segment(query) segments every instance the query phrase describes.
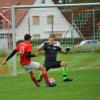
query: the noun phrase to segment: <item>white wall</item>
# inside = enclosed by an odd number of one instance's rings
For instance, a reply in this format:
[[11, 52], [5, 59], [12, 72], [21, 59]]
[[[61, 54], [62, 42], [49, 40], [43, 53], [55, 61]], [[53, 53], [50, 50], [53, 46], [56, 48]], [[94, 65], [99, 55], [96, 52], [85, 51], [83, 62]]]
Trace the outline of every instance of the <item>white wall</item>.
[[[41, 38], [46, 38], [47, 34], [50, 34], [50, 31], [52, 31], [52, 25], [48, 25], [47, 22], [47, 17], [48, 15], [52, 15], [54, 16], [54, 20], [53, 31], [62, 31], [64, 36], [69, 37], [71, 37], [71, 32], [69, 31], [70, 32], [67, 32], [68, 30], [70, 26], [70, 24], [64, 17], [61, 13], [58, 8], [45, 8], [37, 9], [39, 8], [32, 9], [32, 7], [24, 18], [23, 20], [16, 30], [17, 36], [16, 40], [17, 38], [17, 40], [22, 39], [23, 39], [23, 35], [27, 33], [29, 33], [29, 29], [30, 30], [30, 34], [33, 35], [33, 33], [38, 34], [40, 34]], [[33, 16], [40, 16], [40, 25], [33, 25]], [[54, 4], [52, 0], [46, 0], [46, 4]], [[79, 37], [79, 36], [75, 30], [74, 28], [73, 31], [75, 37]], [[42, 5], [40, 1], [41, 0], [35, 0], [37, 1], [33, 4], [40, 4]], [[29, 24], [28, 20], [30, 20], [30, 29], [29, 28]], [[67, 34], [66, 36], [66, 31], [67, 33]]]
[[7, 39], [1, 39], [0, 37], [0, 49], [7, 48], [8, 48], [8, 43]]

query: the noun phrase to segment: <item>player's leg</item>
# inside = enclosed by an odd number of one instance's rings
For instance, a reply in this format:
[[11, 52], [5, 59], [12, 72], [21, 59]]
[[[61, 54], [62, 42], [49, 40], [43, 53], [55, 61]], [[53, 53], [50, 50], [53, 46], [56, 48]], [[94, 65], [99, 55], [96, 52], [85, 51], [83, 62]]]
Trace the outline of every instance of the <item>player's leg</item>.
[[35, 76], [34, 75], [34, 70], [32, 68], [33, 64], [32, 66], [32, 63], [28, 65], [25, 65], [23, 66], [26, 71], [30, 74], [30, 77], [33, 82], [33, 84], [34, 82], [36, 86], [39, 87], [39, 84]]
[[40, 68], [39, 68], [41, 72], [41, 76], [40, 76], [42, 80], [42, 77], [45, 81], [47, 86], [49, 83], [49, 79], [48, 75], [44, 66], [40, 65]]
[[68, 78], [68, 70], [67, 63], [65, 61], [61, 61], [60, 66], [63, 67], [63, 80], [64, 82], [68, 81], [72, 81], [73, 79]]
[[[50, 68], [50, 64], [46, 63], [45, 62], [44, 66], [46, 70], [46, 72], [49, 71]], [[41, 70], [40, 73], [39, 77], [38, 82], [41, 82], [43, 79]]]
[[63, 80], [67, 80], [66, 79], [68, 76], [68, 68], [67, 66], [66, 68], [67, 64], [65, 61], [61, 61], [61, 67], [63, 67]]
[[45, 68], [44, 66], [40, 65], [40, 71], [42, 72], [42, 76], [44, 79], [47, 86], [48, 87], [52, 87], [56, 86], [56, 84], [52, 84], [49, 82], [49, 78]]
[[44, 66], [40, 65], [40, 63], [36, 62], [32, 62], [31, 65], [32, 67], [30, 68], [40, 70], [43, 78], [44, 78], [46, 85], [50, 87], [52, 87], [54, 86], [50, 84], [48, 75]]
[[42, 74], [41, 70], [39, 76], [39, 77], [37, 81], [40, 82], [43, 80]]
[[[61, 67], [60, 63], [62, 62], [60, 61], [47, 61], [49, 62], [45, 62], [44, 67], [45, 65], [46, 71], [50, 71], [48, 70], [52, 68], [57, 68]], [[41, 73], [38, 80], [38, 82], [41, 82], [42, 78], [42, 77]]]
[[35, 76], [34, 75], [34, 70], [31, 69], [29, 72], [30, 76], [32, 80], [35, 84], [38, 88], [40, 86]]

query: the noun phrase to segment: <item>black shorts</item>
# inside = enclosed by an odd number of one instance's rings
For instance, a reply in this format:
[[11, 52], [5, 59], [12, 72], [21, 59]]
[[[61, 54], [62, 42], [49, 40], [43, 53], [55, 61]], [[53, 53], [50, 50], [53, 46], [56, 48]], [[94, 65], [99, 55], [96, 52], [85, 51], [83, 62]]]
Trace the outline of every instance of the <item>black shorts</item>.
[[45, 61], [44, 65], [46, 69], [46, 71], [47, 71], [52, 68], [57, 68], [61, 67], [60, 63], [62, 62], [60, 61]]

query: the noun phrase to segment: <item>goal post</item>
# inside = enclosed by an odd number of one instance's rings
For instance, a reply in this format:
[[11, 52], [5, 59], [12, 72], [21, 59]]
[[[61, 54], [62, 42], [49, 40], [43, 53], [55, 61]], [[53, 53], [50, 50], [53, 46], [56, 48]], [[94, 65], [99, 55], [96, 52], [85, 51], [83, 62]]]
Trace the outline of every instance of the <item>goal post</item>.
[[[47, 3], [49, 4], [44, 4], [34, 5], [36, 4], [30, 5], [15, 5], [11, 7], [12, 24], [13, 42], [13, 50], [16, 46], [16, 42], [23, 39], [24, 34], [30, 34], [32, 37], [32, 42], [33, 46], [36, 46], [40, 44], [44, 41], [47, 40], [48, 36], [53, 33], [54, 34], [55, 34], [57, 38], [61, 43], [64, 47], [69, 46], [73, 48], [72, 52], [77, 51], [77, 48], [74, 48], [77, 43], [79, 44], [81, 41], [86, 40], [100, 40], [100, 35], [97, 34], [100, 32], [100, 31], [96, 25], [97, 21], [98, 23], [100, 19], [95, 17], [98, 15], [100, 16], [100, 3], [89, 3], [63, 4], [58, 4], [50, 3], [52, 4]], [[16, 56], [14, 56], [13, 59], [13, 71], [14, 75], [17, 75], [17, 63]], [[94, 51], [94, 49], [91, 47], [87, 50], [91, 51], [91, 48], [92, 48], [92, 51]], [[83, 50], [82, 48], [78, 49], [79, 50]], [[35, 49], [34, 47], [33, 49]]]
[[[12, 35], [13, 39], [13, 51], [15, 49], [16, 45], [16, 31], [15, 27], [16, 29], [15, 20], [16, 19], [15, 12], [15, 8], [13, 7], [11, 7], [12, 20], [12, 27], [13, 37]], [[16, 54], [13, 58], [13, 75], [16, 76], [17, 75], [16, 68]]]

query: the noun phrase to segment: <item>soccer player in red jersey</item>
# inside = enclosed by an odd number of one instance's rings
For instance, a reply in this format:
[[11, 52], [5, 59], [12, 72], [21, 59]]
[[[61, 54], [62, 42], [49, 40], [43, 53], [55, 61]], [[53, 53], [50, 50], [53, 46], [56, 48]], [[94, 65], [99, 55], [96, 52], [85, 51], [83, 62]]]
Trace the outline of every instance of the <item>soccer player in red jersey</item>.
[[47, 86], [49, 87], [53, 87], [52, 83], [51, 85], [49, 81], [48, 75], [44, 66], [40, 65], [41, 64], [37, 62], [33, 62], [31, 59], [32, 57], [36, 57], [37, 55], [36, 54], [32, 54], [32, 44], [30, 43], [31, 37], [29, 34], [25, 34], [24, 39], [25, 41], [22, 42], [18, 44], [14, 50], [12, 52], [6, 59], [6, 60], [3, 61], [2, 64], [6, 64], [7, 61], [11, 58], [18, 52], [19, 52], [20, 56], [20, 63], [24, 69], [28, 71], [32, 80], [38, 88], [40, 86], [38, 82], [37, 81], [36, 77], [34, 75], [34, 69], [40, 70], [42, 73], [42, 77], [43, 77], [45, 81]]

